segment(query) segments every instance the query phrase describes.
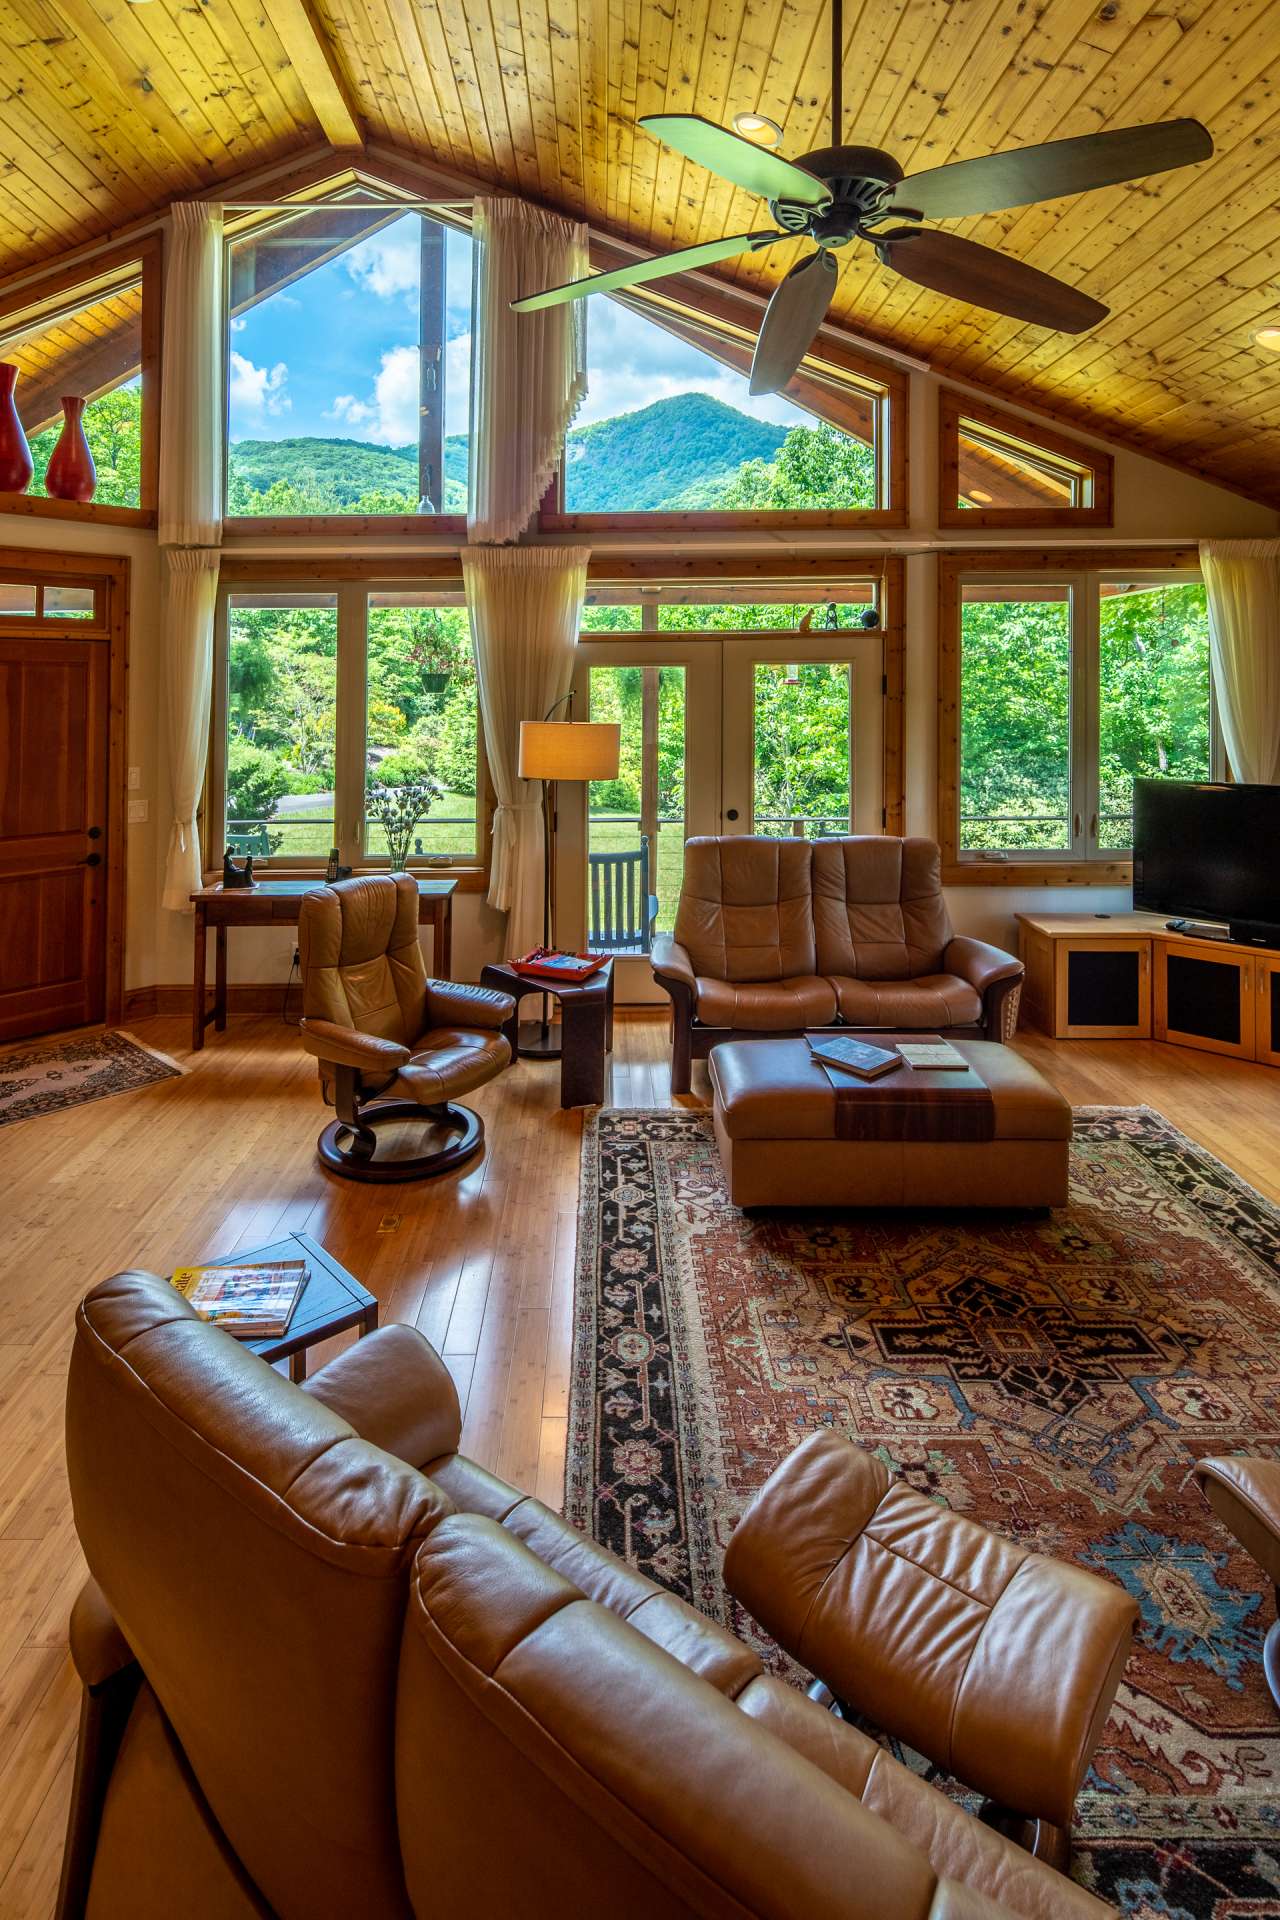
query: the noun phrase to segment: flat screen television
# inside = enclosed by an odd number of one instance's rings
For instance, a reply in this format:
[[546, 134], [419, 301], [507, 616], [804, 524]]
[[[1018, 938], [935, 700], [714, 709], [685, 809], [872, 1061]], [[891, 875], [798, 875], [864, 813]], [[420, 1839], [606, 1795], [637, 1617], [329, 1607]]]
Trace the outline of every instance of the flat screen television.
[[1258, 929], [1280, 930], [1280, 786], [1189, 782], [1141, 778], [1134, 785], [1133, 901], [1135, 909], [1195, 919], [1226, 921], [1240, 937], [1258, 939]]

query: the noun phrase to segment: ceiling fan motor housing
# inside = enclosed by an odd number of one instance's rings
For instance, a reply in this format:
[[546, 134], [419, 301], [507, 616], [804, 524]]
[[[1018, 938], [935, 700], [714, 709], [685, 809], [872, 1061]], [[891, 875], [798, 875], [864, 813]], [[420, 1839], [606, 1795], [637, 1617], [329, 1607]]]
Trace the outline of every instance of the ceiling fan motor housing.
[[839, 244], [853, 237], [863, 220], [879, 214], [887, 193], [903, 179], [902, 169], [892, 156], [876, 148], [844, 145], [818, 149], [793, 162], [825, 183], [832, 197], [830, 205], [817, 210], [781, 200], [771, 203], [771, 211], [781, 227], [790, 232], [807, 232], [821, 244]]

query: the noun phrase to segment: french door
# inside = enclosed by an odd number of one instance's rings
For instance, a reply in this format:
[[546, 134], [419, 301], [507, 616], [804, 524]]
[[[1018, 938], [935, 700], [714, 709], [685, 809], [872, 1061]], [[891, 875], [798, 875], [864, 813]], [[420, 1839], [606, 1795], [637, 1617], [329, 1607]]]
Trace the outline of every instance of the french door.
[[845, 631], [818, 633], [601, 635], [579, 642], [574, 685], [576, 717], [617, 721], [621, 730], [618, 780], [559, 788], [555, 925], [559, 943], [615, 951], [618, 998], [631, 1003], [658, 998], [647, 957], [652, 934], [672, 931], [682, 882], [684, 841], [693, 835], [747, 833], [805, 837], [881, 830], [883, 802], [881, 634]]

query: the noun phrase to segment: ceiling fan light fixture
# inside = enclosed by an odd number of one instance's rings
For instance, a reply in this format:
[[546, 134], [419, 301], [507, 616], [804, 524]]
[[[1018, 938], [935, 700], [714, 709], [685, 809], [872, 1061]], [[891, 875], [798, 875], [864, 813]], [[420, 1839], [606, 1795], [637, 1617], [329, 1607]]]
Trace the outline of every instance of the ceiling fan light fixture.
[[783, 137], [780, 125], [767, 116], [753, 111], [744, 111], [735, 115], [732, 123], [735, 133], [760, 145], [771, 147], [778, 145]]
[[1280, 323], [1275, 323], [1257, 329], [1251, 336], [1253, 344], [1267, 351], [1280, 353]]

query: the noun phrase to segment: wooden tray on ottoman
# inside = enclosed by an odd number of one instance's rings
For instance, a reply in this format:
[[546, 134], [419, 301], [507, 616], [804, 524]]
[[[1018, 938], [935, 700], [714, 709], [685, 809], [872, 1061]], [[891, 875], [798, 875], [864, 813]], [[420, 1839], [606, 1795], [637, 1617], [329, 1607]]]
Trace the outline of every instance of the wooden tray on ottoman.
[[[822, 1066], [803, 1036], [720, 1044], [710, 1055], [716, 1137], [733, 1201], [740, 1206], [798, 1206], [1046, 1208], [1066, 1204], [1072, 1119], [1069, 1104], [1022, 1056], [999, 1042], [952, 1040], [967, 1062], [967, 1071], [899, 1069], [870, 1082]], [[887, 1047], [937, 1036], [877, 1033], [863, 1036]]]

